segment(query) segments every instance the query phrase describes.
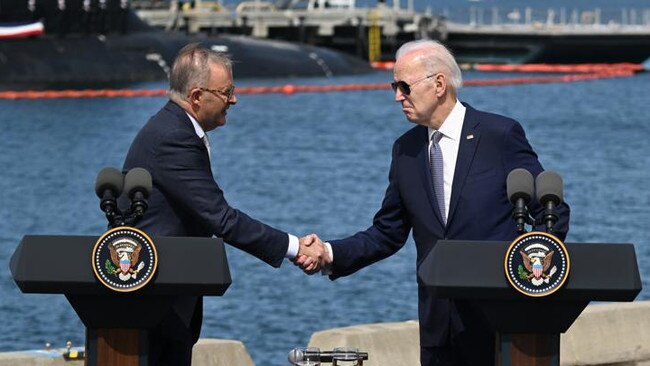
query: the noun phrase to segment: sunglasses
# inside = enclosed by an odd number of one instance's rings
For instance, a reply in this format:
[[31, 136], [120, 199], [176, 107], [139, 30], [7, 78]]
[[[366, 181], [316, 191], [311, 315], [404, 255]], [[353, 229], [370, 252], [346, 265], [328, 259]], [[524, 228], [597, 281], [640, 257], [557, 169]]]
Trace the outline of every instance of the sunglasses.
[[222, 96], [226, 98], [226, 101], [230, 101], [232, 98], [235, 92], [235, 85], [232, 85], [232, 86], [225, 90], [220, 90], [204, 88], [197, 88], [200, 90], [208, 92], [218, 97]]
[[401, 93], [408, 96], [411, 92], [411, 87], [412, 87], [418, 83], [425, 80], [435, 76], [435, 74], [430, 74], [413, 82], [410, 85], [406, 82], [402, 80], [393, 82], [392, 81], [391, 86], [394, 92], [395, 92], [399, 89]]

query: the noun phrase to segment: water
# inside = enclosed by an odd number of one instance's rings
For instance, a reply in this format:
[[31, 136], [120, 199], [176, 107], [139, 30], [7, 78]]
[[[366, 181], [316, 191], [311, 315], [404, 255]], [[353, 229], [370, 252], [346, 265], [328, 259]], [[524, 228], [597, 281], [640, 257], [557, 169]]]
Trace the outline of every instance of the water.
[[[211, 134], [213, 170], [230, 204], [265, 222], [300, 236], [314, 231], [326, 239], [341, 238], [369, 226], [386, 187], [392, 141], [410, 127], [388, 90], [380, 91], [253, 95], [240, 95], [238, 105], [230, 110], [227, 125]], [[93, 190], [95, 175], [104, 166], [120, 167], [132, 138], [145, 121], [165, 103], [165, 98], [0, 101], [0, 261], [0, 351], [41, 348], [46, 341], [62, 348], [69, 339], [76, 345], [83, 344], [83, 327], [62, 295], [21, 294], [11, 279], [7, 261], [24, 234], [100, 235], [106, 226]], [[650, 73], [630, 77], [571, 83], [462, 88], [460, 97], [475, 107], [520, 119], [545, 168], [558, 171], [564, 177], [566, 198], [573, 208], [569, 242], [618, 242], [635, 244], [645, 288], [650, 271], [650, 191], [646, 188], [650, 177], [650, 148], [646, 138], [650, 133]], [[288, 350], [308, 343], [310, 335], [317, 330], [363, 323], [404, 321], [417, 318], [415, 258], [414, 244], [409, 242], [399, 253], [352, 276], [332, 282], [321, 276], [306, 277], [289, 262], [277, 270], [238, 250], [226, 247], [234, 283], [222, 298], [206, 298], [202, 337], [242, 339], [258, 365], [284, 365]], [[329, 79], [292, 79], [293, 84], [375, 83], [390, 80], [389, 72], [378, 72], [370, 75]], [[245, 80], [237, 85], [276, 85], [287, 80]], [[496, 77], [469, 71], [464, 78]], [[136, 86], [163, 89], [163, 82]], [[638, 299], [649, 299], [650, 290], [645, 289]]]

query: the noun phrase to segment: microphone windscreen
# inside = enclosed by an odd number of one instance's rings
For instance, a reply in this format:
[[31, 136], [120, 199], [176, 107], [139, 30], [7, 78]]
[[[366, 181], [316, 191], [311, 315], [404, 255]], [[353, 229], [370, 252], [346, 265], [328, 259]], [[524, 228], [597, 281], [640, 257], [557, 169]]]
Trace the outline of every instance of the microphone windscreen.
[[96, 178], [95, 187], [95, 192], [99, 198], [103, 198], [103, 195], [106, 190], [110, 190], [114, 197], [118, 197], [122, 192], [123, 185], [124, 181], [124, 177], [120, 171], [114, 168], [110, 167], [104, 167], [98, 174]]
[[536, 195], [539, 201], [542, 205], [546, 205], [549, 201], [553, 201], [557, 205], [563, 201], [563, 182], [561, 177], [554, 171], [544, 171], [537, 176], [536, 181]]
[[513, 205], [516, 204], [517, 199], [522, 198], [527, 205], [532, 198], [534, 193], [534, 179], [531, 173], [525, 169], [521, 168], [513, 169], [508, 175], [506, 181], [508, 198]]
[[128, 194], [129, 198], [133, 198], [133, 193], [134, 195], [136, 191], [140, 191], [147, 199], [152, 189], [152, 179], [150, 173], [146, 169], [137, 167], [130, 170], [126, 175], [124, 185], [124, 191]]
[[297, 362], [303, 358], [303, 354], [302, 350], [298, 349], [294, 349], [290, 351], [288, 355], [288, 361], [293, 365], [295, 365]]

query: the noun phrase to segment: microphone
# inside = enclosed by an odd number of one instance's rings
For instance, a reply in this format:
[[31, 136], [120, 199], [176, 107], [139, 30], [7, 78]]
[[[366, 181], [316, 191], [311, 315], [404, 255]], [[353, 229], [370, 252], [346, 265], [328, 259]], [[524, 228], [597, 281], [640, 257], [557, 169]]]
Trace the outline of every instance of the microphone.
[[[299, 349], [295, 349], [290, 351], [288, 355], [288, 360], [292, 365], [296, 365], [306, 355], [310, 355], [319, 356], [320, 362], [332, 363], [335, 352], [331, 351], [308, 352], [304, 353]], [[368, 352], [357, 352], [358, 359], [368, 360]]]
[[148, 207], [147, 200], [152, 189], [152, 179], [150, 174], [146, 169], [137, 167], [132, 169], [126, 174], [124, 182], [124, 190], [131, 201], [131, 210], [134, 215], [134, 223], [140, 219], [144, 214]]
[[563, 202], [563, 182], [561, 177], [556, 172], [550, 171], [544, 171], [537, 176], [536, 181], [536, 194], [540, 203], [545, 209], [543, 218], [543, 222], [545, 223], [547, 233], [552, 233], [554, 224], [559, 220], [554, 208]]
[[529, 212], [528, 214], [527, 206], [530, 202], [533, 196], [534, 190], [534, 179], [531, 173], [525, 169], [521, 168], [518, 168], [513, 170], [508, 174], [506, 182], [507, 188], [507, 194], [510, 201], [515, 207], [514, 207], [512, 216], [516, 223], [518, 233], [523, 234], [525, 231], [525, 223], [530, 222]]
[[97, 174], [95, 185], [95, 191], [100, 200], [100, 208], [106, 215], [109, 225], [114, 226], [114, 220], [121, 215], [118, 208], [116, 199], [119, 197], [122, 192], [124, 178], [121, 172], [114, 168], [110, 167], [105, 167]]

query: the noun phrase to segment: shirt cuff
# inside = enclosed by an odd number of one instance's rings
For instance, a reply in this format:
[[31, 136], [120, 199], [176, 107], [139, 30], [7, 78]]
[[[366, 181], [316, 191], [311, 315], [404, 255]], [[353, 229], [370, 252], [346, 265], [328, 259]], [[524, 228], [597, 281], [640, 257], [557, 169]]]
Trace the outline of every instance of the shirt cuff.
[[324, 242], [325, 247], [326, 246], [329, 258], [329, 265], [325, 266], [321, 269], [321, 274], [324, 275], [331, 275], [332, 273], [332, 264], [334, 259], [333, 255], [333, 251], [330, 243], [328, 242]]
[[289, 259], [293, 259], [298, 255], [299, 249], [299, 238], [291, 234], [288, 234], [289, 242], [285, 258]]

